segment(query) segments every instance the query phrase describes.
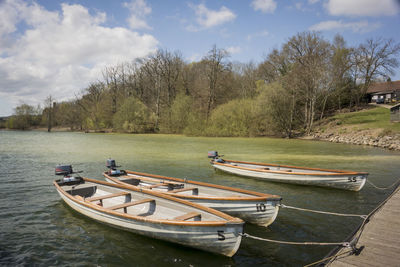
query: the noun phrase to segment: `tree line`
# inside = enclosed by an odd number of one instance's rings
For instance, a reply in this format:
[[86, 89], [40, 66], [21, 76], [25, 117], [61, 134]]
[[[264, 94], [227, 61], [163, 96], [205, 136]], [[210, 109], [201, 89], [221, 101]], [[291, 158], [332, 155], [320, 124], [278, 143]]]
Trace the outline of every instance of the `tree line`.
[[348, 46], [342, 36], [336, 35], [330, 43], [320, 33], [307, 31], [292, 37], [278, 49], [272, 50], [260, 64], [231, 62], [227, 51], [214, 45], [200, 61], [187, 63], [180, 53], [161, 49], [149, 56], [113, 66], [107, 66], [98, 81], [93, 82], [71, 101], [56, 102], [49, 96], [43, 109], [37, 108], [24, 104], [17, 107], [13, 116], [7, 120], [3, 126], [14, 129], [26, 129], [38, 126], [57, 127], [68, 127], [72, 130], [95, 131], [111, 130], [116, 132], [139, 133], [172, 133], [205, 136], [253, 136], [274, 135], [288, 137], [300, 134], [309, 134], [317, 121], [336, 112], [358, 108], [364, 104], [367, 88], [375, 81], [390, 79], [399, 64], [398, 55], [400, 51], [400, 45], [389, 39], [369, 39], [357, 46]]

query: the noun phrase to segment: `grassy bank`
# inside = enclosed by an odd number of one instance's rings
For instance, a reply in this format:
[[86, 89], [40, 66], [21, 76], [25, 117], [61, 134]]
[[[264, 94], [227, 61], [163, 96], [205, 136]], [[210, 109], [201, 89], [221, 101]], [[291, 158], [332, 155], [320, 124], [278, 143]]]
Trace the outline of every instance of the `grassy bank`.
[[396, 123], [390, 122], [390, 110], [382, 107], [374, 107], [376, 108], [367, 109], [357, 112], [341, 113], [320, 122], [320, 123], [316, 128], [311, 138], [341, 143], [349, 143], [354, 144], [375, 146], [397, 150], [400, 150], [400, 123]]
[[356, 112], [347, 113], [335, 115], [331, 120], [335, 120], [338, 125], [354, 125], [358, 127], [358, 129], [381, 129], [385, 131], [392, 131], [396, 133], [400, 133], [400, 123], [396, 123], [390, 122], [390, 110], [386, 108], [380, 107], [369, 109]]

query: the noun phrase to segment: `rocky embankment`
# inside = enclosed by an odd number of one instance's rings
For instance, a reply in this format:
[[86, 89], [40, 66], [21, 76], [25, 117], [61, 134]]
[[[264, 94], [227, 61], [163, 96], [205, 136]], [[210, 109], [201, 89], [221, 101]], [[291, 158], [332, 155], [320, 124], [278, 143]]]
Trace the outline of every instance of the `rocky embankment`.
[[338, 143], [354, 144], [359, 145], [365, 145], [384, 148], [387, 149], [400, 151], [400, 134], [388, 134], [384, 135], [376, 130], [361, 130], [353, 132], [351, 131], [343, 131], [343, 129], [333, 129], [328, 132], [316, 132], [311, 135], [310, 139], [320, 140]]

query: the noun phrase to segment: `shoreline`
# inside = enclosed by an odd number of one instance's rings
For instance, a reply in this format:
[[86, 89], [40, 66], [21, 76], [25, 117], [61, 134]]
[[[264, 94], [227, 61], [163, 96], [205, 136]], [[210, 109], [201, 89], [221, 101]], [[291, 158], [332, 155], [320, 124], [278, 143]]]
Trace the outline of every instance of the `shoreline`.
[[[362, 145], [382, 148], [387, 150], [400, 151], [400, 133], [387, 135], [381, 135], [380, 131], [379, 129], [371, 130], [360, 130], [343, 133], [340, 132], [344, 130], [341, 128], [335, 128], [327, 133], [317, 131], [307, 136], [299, 136], [292, 139], [302, 140], [319, 141], [357, 145]], [[69, 128], [63, 127], [58, 128], [52, 128], [52, 132], [69, 132], [92, 133], [104, 133], [108, 134], [113, 133], [118, 133], [113, 131], [109, 129], [98, 131], [92, 131], [72, 130]], [[30, 131], [47, 131], [47, 128], [38, 128], [27, 130]], [[273, 136], [259, 136], [261, 137], [276, 138], [285, 139], [285, 138]], [[147, 133], [150, 134], [160, 134], [158, 133]], [[0, 129], [3, 130], [11, 130], [9, 129]], [[255, 138], [259, 138], [259, 137], [253, 137]], [[249, 138], [254, 138], [252, 137], [248, 137]]]
[[357, 132], [343, 133], [337, 133], [332, 132], [328, 133], [322, 133], [318, 132], [314, 133], [309, 136], [300, 137], [300, 139], [321, 141], [325, 141], [330, 142], [356, 145], [362, 145], [382, 148], [396, 151], [400, 151], [400, 134], [384, 135], [380, 136], [376, 134], [377, 130], [362, 130]]

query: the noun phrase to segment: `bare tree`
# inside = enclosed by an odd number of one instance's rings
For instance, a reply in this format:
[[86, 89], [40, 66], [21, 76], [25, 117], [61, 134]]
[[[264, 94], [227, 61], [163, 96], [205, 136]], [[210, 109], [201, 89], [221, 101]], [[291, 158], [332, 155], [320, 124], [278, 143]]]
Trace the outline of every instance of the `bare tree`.
[[116, 114], [117, 109], [118, 89], [121, 84], [120, 81], [120, 76], [122, 72], [120, 72], [120, 68], [119, 66], [111, 67], [113, 66], [109, 67], [106, 67], [102, 72], [103, 78], [108, 89], [110, 90], [112, 102], [112, 114]]
[[280, 51], [275, 48], [259, 66], [259, 74], [262, 79], [267, 82], [271, 83], [275, 81], [279, 78], [284, 76], [290, 72], [292, 64], [289, 59], [288, 51], [285, 47]]
[[257, 77], [257, 69], [255, 63], [251, 62], [250, 62], [246, 64], [242, 63], [237, 63], [233, 64], [234, 82], [237, 87], [238, 93], [240, 98], [251, 98], [255, 96], [257, 87], [256, 85]]
[[381, 38], [376, 39], [369, 39], [364, 43], [359, 45], [357, 49], [355, 49], [353, 57], [352, 56], [355, 76], [354, 77], [355, 83], [361, 83], [357, 103], [365, 96], [367, 90], [371, 84], [373, 82], [382, 77], [385, 81], [389, 76], [394, 74], [394, 69], [400, 65], [397, 56], [400, 52], [400, 44], [395, 42], [391, 39], [386, 40]]
[[143, 71], [141, 70], [141, 66], [142, 66], [144, 62], [144, 58], [138, 58], [130, 62], [125, 64], [126, 77], [125, 80], [125, 97], [135, 96], [142, 100], [143, 101], [144, 88], [143, 83]]
[[302, 93], [304, 101], [304, 127], [308, 135], [312, 129], [316, 114], [316, 106], [318, 98], [320, 97], [328, 91], [329, 83], [327, 75], [329, 73], [328, 68], [330, 61], [331, 54], [330, 44], [326, 41], [318, 34], [314, 32], [304, 32], [298, 34], [290, 39], [288, 43], [284, 47], [288, 52], [289, 59], [292, 63], [292, 69], [289, 75], [294, 75], [294, 84]]
[[[101, 82], [91, 84], [85, 89], [81, 98], [77, 97], [76, 104], [81, 107], [83, 111], [86, 115], [87, 121], [85, 124], [86, 130], [92, 127], [97, 131], [101, 126], [102, 122], [101, 117], [106, 112], [105, 105], [101, 105], [104, 98], [105, 84]], [[89, 123], [94, 125], [88, 125]]]
[[[352, 66], [351, 61], [352, 49], [347, 47], [345, 41], [342, 36], [337, 34], [334, 38], [332, 46], [333, 53], [332, 58], [332, 68], [331, 72], [332, 78], [332, 85], [333, 93], [336, 93], [337, 97], [338, 104], [337, 108], [341, 111], [343, 99], [350, 95], [349, 92], [353, 84], [351, 82], [351, 68]], [[321, 112], [321, 120], [323, 116], [323, 112]], [[325, 107], [327, 97], [324, 102]]]
[[[51, 132], [52, 126], [52, 121], [54, 116], [53, 113], [53, 101], [54, 101], [51, 95], [50, 95], [46, 98], [45, 103], [45, 108], [47, 108], [47, 131], [50, 132]], [[55, 106], [55, 101], [54, 104]]]
[[215, 102], [217, 97], [218, 83], [222, 73], [226, 68], [228, 64], [224, 60], [230, 55], [226, 50], [222, 49], [217, 49], [215, 44], [208, 53], [203, 59], [207, 66], [206, 75], [208, 79], [208, 86], [207, 107], [206, 118], [208, 119], [211, 111]]
[[147, 94], [150, 101], [144, 101], [155, 105], [155, 109], [154, 112], [156, 116], [155, 125], [155, 129], [158, 130], [159, 128], [159, 121], [161, 109], [161, 93], [162, 89], [161, 78], [162, 73], [161, 66], [161, 57], [160, 53], [156, 53], [150, 56], [143, 65], [142, 68], [145, 74], [148, 81], [148, 89]]

